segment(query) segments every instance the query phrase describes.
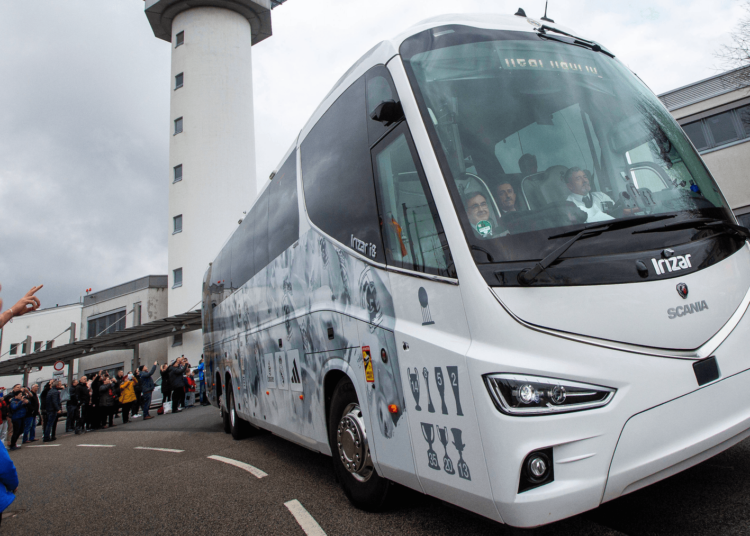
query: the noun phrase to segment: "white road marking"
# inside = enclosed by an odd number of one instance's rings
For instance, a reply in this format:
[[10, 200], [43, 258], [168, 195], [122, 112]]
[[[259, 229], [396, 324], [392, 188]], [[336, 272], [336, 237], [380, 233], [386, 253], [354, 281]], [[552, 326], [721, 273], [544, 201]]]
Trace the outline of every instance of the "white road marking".
[[59, 444], [45, 444], [41, 445], [30, 445], [27, 447], [32, 448], [51, 447], [56, 447], [61, 445]]
[[297, 499], [285, 502], [285, 505], [292, 514], [307, 536], [326, 536], [326, 534], [315, 520]]
[[115, 445], [95, 444], [79, 444], [76, 446], [83, 447], [101, 447], [108, 448], [115, 447]]
[[170, 452], [179, 453], [184, 452], [184, 450], [174, 449], [165, 448], [145, 447], [135, 447], [135, 449], [140, 450], [150, 450], [166, 452]]
[[212, 455], [207, 458], [226, 463], [240, 468], [250, 473], [258, 478], [262, 478], [268, 476], [265, 472], [249, 464], [228, 458], [216, 455]]

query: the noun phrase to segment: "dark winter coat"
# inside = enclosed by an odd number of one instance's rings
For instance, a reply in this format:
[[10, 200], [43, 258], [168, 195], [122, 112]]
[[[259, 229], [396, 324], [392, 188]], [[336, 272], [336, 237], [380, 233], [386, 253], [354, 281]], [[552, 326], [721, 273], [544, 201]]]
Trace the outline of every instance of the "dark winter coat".
[[57, 388], [53, 388], [49, 390], [46, 399], [45, 408], [47, 413], [56, 413], [61, 410], [60, 390]]
[[170, 376], [171, 366], [165, 370], [161, 371], [160, 372], [162, 380], [162, 385], [161, 387], [162, 393], [168, 393], [172, 391], [172, 388], [170, 380]]
[[30, 396], [27, 397], [29, 401], [27, 408], [28, 416], [34, 416], [39, 415], [40, 404], [38, 396], [32, 391]]
[[142, 393], [148, 393], [152, 392], [155, 388], [155, 384], [152, 376], [156, 370], [156, 365], [153, 365], [150, 372], [141, 371], [139, 374], [141, 386]]
[[92, 396], [91, 405], [98, 406], [100, 402], [100, 388], [103, 384], [101, 379], [98, 378], [94, 380], [93, 379], [91, 388], [92, 392]]
[[115, 401], [114, 392], [114, 387], [111, 383], [108, 385], [101, 385], [99, 388], [99, 393], [100, 397], [99, 400], [99, 404], [104, 407], [110, 407], [114, 405], [114, 399]]
[[76, 399], [79, 405], [86, 405], [90, 403], [90, 397], [89, 390], [88, 386], [84, 383], [79, 383], [75, 388], [76, 395]]
[[47, 395], [48, 395], [51, 388], [49, 383], [44, 386], [44, 387], [40, 395], [40, 408], [42, 412], [46, 411], [46, 403]]
[[183, 375], [186, 369], [186, 366], [177, 366], [173, 365], [168, 369], [169, 373], [170, 383], [172, 390], [180, 389], [185, 387], [185, 381]]

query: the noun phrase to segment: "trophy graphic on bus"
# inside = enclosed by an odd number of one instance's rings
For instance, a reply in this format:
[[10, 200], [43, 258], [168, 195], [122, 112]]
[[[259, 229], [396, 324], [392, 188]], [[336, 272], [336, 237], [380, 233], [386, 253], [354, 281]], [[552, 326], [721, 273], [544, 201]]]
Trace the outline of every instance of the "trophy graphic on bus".
[[467, 463], [463, 460], [462, 453], [466, 445], [462, 443], [462, 430], [455, 428], [450, 428], [454, 439], [453, 444], [459, 453], [459, 460], [457, 464], [459, 477], [467, 480], [471, 480], [470, 471]]
[[428, 451], [428, 463], [429, 467], [436, 470], [440, 470], [440, 466], [438, 460], [437, 453], [433, 450], [432, 446], [435, 440], [434, 431], [434, 425], [427, 423], [421, 423], [421, 428], [423, 436], [428, 443], [429, 446]]
[[447, 453], [447, 447], [449, 440], [447, 427], [442, 428], [438, 427], [438, 432], [440, 443], [443, 445], [445, 454], [443, 460], [443, 465], [445, 472], [452, 475], [456, 473], [452, 461]]
[[429, 378], [428, 380], [429, 373], [426, 367], [423, 367], [423, 374], [425, 381], [426, 389], [428, 396], [428, 412], [433, 413], [435, 412], [435, 409], [431, 399], [431, 395], [429, 387]]
[[419, 373], [417, 368], [415, 366], [415, 372], [412, 374], [409, 367], [407, 371], [409, 378], [410, 387], [416, 403], [415, 411], [421, 411], [421, 408], [419, 404], [420, 391], [419, 378], [418, 380]]
[[446, 367], [448, 374], [449, 381], [453, 390], [456, 403], [457, 413], [458, 416], [463, 416], [460, 399], [459, 391], [458, 368], [457, 366], [448, 366]]
[[441, 409], [443, 415], [448, 415], [448, 410], [445, 401], [445, 388], [444, 379], [441, 367], [435, 367], [435, 375], [437, 387], [440, 395], [441, 401]]

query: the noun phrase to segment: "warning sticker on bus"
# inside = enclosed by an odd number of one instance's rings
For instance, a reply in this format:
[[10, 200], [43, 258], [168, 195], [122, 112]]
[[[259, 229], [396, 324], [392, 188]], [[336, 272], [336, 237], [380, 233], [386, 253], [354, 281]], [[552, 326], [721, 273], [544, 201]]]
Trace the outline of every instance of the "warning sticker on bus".
[[374, 382], [374, 376], [371, 357], [370, 346], [363, 346], [362, 349], [363, 358], [366, 382]]

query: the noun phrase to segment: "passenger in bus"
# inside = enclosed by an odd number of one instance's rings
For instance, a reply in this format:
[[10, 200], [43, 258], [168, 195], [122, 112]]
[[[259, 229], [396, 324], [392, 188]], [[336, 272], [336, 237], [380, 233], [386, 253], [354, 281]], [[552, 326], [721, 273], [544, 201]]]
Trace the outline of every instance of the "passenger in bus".
[[529, 153], [525, 153], [518, 159], [518, 164], [522, 178], [531, 175], [536, 174], [538, 170], [537, 167], [537, 160], [535, 155]]
[[591, 189], [590, 179], [586, 171], [578, 167], [572, 167], [563, 173], [563, 179], [571, 194], [566, 198], [587, 214], [586, 222], [594, 222], [610, 220], [615, 218], [604, 212], [604, 202], [611, 207], [614, 203], [610, 197], [602, 192], [592, 192]]
[[466, 195], [465, 200], [465, 204], [470, 223], [477, 234], [484, 238], [493, 236], [493, 225], [490, 218], [490, 209], [485, 196], [477, 192], [473, 192]]
[[496, 199], [501, 213], [513, 212], [517, 212], [516, 201], [516, 195], [512, 185], [507, 181], [498, 185], [495, 190]]

